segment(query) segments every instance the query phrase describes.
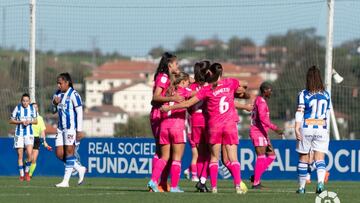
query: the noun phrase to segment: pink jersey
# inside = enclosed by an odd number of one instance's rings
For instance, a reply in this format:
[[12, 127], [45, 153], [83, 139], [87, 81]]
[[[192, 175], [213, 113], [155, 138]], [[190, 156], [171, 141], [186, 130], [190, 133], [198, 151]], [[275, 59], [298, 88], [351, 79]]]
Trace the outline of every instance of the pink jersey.
[[207, 88], [203, 88], [195, 95], [199, 100], [203, 100], [205, 102], [207, 111], [205, 115], [208, 118], [207, 123], [209, 127], [220, 126], [218, 125], [223, 125], [228, 122], [234, 122], [235, 114], [234, 116], [235, 111], [234, 98], [234, 93], [239, 86], [239, 81], [235, 79], [229, 78], [225, 78], [227, 79], [222, 79], [218, 82], [217, 87], [213, 89], [210, 84]]
[[[153, 134], [156, 139], [160, 138], [159, 137], [161, 120], [161, 115], [160, 108], [162, 105], [162, 103], [152, 101], [151, 104], [152, 104], [152, 108], [150, 114], [150, 122]], [[166, 92], [167, 90], [170, 85], [170, 81], [167, 74], [163, 73], [159, 73], [156, 78], [154, 82], [153, 93], [155, 92], [156, 87], [161, 87], [162, 89], [161, 95], [164, 96], [166, 96]]]
[[[205, 126], [205, 120], [202, 110], [203, 112], [204, 103], [203, 101], [199, 101], [198, 103], [189, 108], [189, 112], [191, 116], [191, 126]], [[197, 92], [203, 87], [196, 83], [192, 83], [189, 88], [193, 91], [197, 91]]]
[[[166, 96], [166, 93], [170, 85], [170, 80], [168, 75], [164, 73], [159, 73], [156, 77], [155, 81], [154, 82], [153, 91], [153, 95], [155, 91], [157, 87], [163, 88], [162, 89], [161, 96]], [[151, 103], [154, 109], [155, 108], [160, 108], [163, 104], [158, 102], [152, 101]]]
[[260, 136], [264, 136], [267, 137], [267, 133], [269, 129], [275, 130], [279, 128], [278, 127], [270, 121], [270, 114], [268, 106], [266, 101], [263, 97], [259, 96], [257, 96], [256, 100], [255, 98], [254, 106], [251, 117], [250, 137]]
[[[163, 120], [161, 124], [165, 128], [185, 128], [186, 110], [187, 109], [175, 109], [177, 110], [173, 110], [166, 112], [162, 112], [161, 115], [162, 120]], [[190, 97], [191, 97], [191, 89], [188, 88], [178, 87], [177, 91], [175, 92], [186, 99]], [[168, 105], [173, 105], [178, 103], [176, 102], [169, 102], [164, 104]]]

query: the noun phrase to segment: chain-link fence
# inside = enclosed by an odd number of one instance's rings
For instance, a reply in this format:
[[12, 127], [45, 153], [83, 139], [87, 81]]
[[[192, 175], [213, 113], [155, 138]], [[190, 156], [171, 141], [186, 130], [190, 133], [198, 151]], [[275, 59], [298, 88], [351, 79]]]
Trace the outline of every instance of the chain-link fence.
[[[70, 72], [86, 105], [84, 126], [88, 135], [99, 136], [150, 136], [150, 127], [147, 121], [150, 108], [152, 76], [155, 70], [158, 56], [165, 50], [173, 51], [179, 58], [181, 66], [189, 73], [195, 60], [208, 59], [224, 63], [225, 76], [236, 77], [249, 83], [250, 90], [254, 95], [262, 81], [268, 80], [274, 82], [274, 94], [270, 101], [271, 116], [274, 121], [287, 129], [290, 138], [297, 94], [305, 85], [305, 74], [308, 67], [314, 64], [324, 69], [325, 59], [325, 39], [327, 27], [327, 0], [283, 0], [263, 1], [259, 0], [231, 1], [150, 1], [117, 1], [113, 0], [97, 1], [76, 0], [59, 2], [47, 0], [37, 0], [36, 23], [36, 99], [40, 106], [41, 114], [46, 115], [48, 122], [55, 123], [56, 118], [51, 115], [50, 97], [56, 88], [56, 76], [62, 72]], [[359, 0], [335, 1], [334, 52], [334, 68], [345, 80], [339, 84], [333, 83], [332, 99], [342, 138], [350, 139], [359, 138], [360, 108], [359, 93], [360, 79], [360, 43]], [[1, 86], [0, 131], [2, 136], [11, 134], [12, 128], [8, 123], [10, 112], [19, 101], [22, 93], [27, 91], [28, 84], [29, 38], [29, 2], [24, 0], [2, 0], [0, 7], [1, 44], [0, 49], [0, 82]], [[241, 120], [240, 131], [242, 136], [247, 138], [249, 115], [240, 111]]]

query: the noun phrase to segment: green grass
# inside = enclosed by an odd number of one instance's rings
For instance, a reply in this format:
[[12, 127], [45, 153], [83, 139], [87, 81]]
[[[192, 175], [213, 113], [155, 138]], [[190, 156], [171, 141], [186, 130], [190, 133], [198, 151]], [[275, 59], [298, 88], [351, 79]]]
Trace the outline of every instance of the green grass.
[[[278, 203], [285, 202], [295, 203], [306, 202], [315, 202], [316, 195], [314, 194], [315, 184], [307, 186], [308, 194], [304, 195], [295, 194], [296, 186], [296, 181], [264, 181], [263, 184], [271, 188], [267, 190], [259, 191], [250, 190], [246, 195], [239, 195], [235, 194], [231, 181], [219, 181], [218, 188], [218, 194], [204, 193], [200, 193], [194, 192], [194, 183], [183, 179], [179, 185], [186, 191], [182, 194], [160, 193], [148, 193], [145, 187], [148, 179], [99, 178], [87, 178], [85, 184], [80, 186], [76, 186], [76, 178], [72, 178], [70, 188], [55, 188], [54, 184], [60, 182], [62, 178], [46, 177], [36, 177], [30, 182], [19, 182], [16, 177], [0, 177], [0, 202], [4, 203], [15, 202], [24, 202], [28, 203], [37, 202], [61, 202], [90, 203], [95, 202], [99, 203], [118, 202], [144, 203], [145, 202], [179, 202], [183, 203], [198, 202], [203, 202], [207, 203], [214, 202], [218, 203], [227, 202], [244, 202], [248, 203], [253, 202]], [[358, 202], [360, 198], [360, 193], [357, 191], [360, 186], [360, 182], [337, 182], [333, 181], [327, 184], [327, 190], [336, 192], [342, 202]]]

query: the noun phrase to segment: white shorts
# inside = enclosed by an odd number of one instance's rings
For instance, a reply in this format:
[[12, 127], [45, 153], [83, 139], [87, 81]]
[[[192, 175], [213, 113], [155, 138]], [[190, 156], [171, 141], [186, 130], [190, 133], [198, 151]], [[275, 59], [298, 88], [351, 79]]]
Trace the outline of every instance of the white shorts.
[[65, 129], [63, 130], [57, 129], [57, 133], [55, 142], [55, 146], [62, 146], [66, 145], [69, 146], [74, 145], [76, 138], [76, 131], [74, 130]]
[[310, 153], [310, 151], [317, 151], [321, 152], [326, 153], [328, 152], [329, 142], [329, 137], [328, 130], [324, 129], [314, 129], [302, 128], [301, 131], [302, 139], [301, 141], [297, 141], [297, 147], [296, 151], [299, 153], [306, 154]]
[[34, 136], [32, 135], [27, 135], [25, 136], [15, 136], [14, 139], [14, 148], [23, 148], [29, 145], [34, 145]]

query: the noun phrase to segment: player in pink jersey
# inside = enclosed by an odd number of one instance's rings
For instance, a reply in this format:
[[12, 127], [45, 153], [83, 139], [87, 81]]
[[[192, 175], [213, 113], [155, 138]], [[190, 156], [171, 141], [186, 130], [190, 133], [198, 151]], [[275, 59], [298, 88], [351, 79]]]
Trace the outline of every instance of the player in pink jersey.
[[[198, 152], [198, 158], [196, 162], [196, 166], [199, 178], [200, 178], [199, 182], [196, 185], [197, 190], [200, 192], [209, 192], [206, 186], [206, 182], [208, 175], [208, 166], [210, 159], [210, 150], [208, 144], [208, 137], [205, 120], [203, 113], [203, 101], [201, 101], [191, 107], [188, 110], [191, 116], [191, 129], [192, 131], [190, 140], [195, 144], [195, 148]], [[193, 91], [197, 92], [205, 85], [206, 87], [207, 83], [205, 81], [205, 74], [210, 66], [210, 62], [206, 60], [198, 62], [194, 64], [194, 74], [195, 82], [189, 86]]]
[[250, 137], [254, 145], [257, 156], [253, 178], [251, 178], [253, 183], [252, 189], [262, 189], [263, 187], [260, 181], [261, 176], [272, 162], [274, 161], [276, 157], [268, 135], [268, 130], [270, 129], [274, 131], [279, 135], [283, 134], [283, 130], [281, 129], [270, 121], [270, 114], [269, 109], [267, 104], [267, 100], [269, 100], [272, 93], [272, 85], [267, 82], [263, 82], [260, 87], [260, 95], [255, 98], [254, 104], [254, 108], [252, 112], [251, 118]]
[[[237, 125], [239, 121], [239, 117], [236, 109], [243, 110], [250, 112], [253, 110], [253, 104], [243, 104], [236, 100], [234, 103], [235, 107], [234, 121], [236, 124]], [[231, 173], [231, 162], [228, 157], [225, 145], [222, 145], [221, 154], [221, 160], [226, 169], [222, 168], [222, 170], [229, 170]], [[245, 99], [249, 99], [250, 97], [251, 96], [247, 93], [246, 92], [239, 94], [235, 94], [235, 97], [238, 98]], [[247, 84], [245, 84], [241, 86], [245, 89], [241, 91], [246, 91], [247, 87]]]
[[187, 108], [203, 100], [206, 107], [206, 112], [205, 116], [208, 128], [209, 138], [209, 143], [211, 147], [211, 157], [209, 166], [211, 183], [213, 193], [217, 193], [217, 186], [218, 164], [221, 146], [223, 143], [226, 147], [226, 151], [231, 162], [231, 173], [234, 179], [234, 184], [237, 194], [243, 194], [247, 192], [247, 186], [241, 181], [240, 172], [240, 164], [237, 157], [238, 133], [236, 129], [236, 124], [234, 121], [234, 94], [239, 90], [239, 81], [231, 78], [221, 79], [223, 69], [220, 63], [215, 63], [210, 66], [205, 75], [206, 80], [209, 84], [209, 86], [203, 88], [193, 97], [191, 99], [172, 106], [163, 106], [161, 111], [168, 111], [183, 108]]
[[[152, 167], [154, 167], [157, 161], [161, 156], [161, 152], [159, 143], [159, 139], [160, 125], [162, 120], [161, 117], [161, 113], [159, 109], [163, 103], [171, 101], [182, 101], [183, 97], [176, 95], [170, 96], [166, 96], [166, 92], [167, 92], [171, 82], [170, 81], [171, 75], [179, 73], [178, 63], [177, 61], [177, 57], [171, 53], [165, 52], [162, 56], [155, 74], [154, 77], [153, 96], [151, 104], [152, 104], [152, 108], [150, 114], [150, 122], [152, 130], [156, 145], [156, 152], [153, 158]], [[170, 162], [167, 167], [161, 178], [161, 186], [165, 189], [167, 189], [167, 180], [171, 165], [170, 166]]]
[[187, 112], [186, 125], [186, 129], [188, 141], [191, 148], [191, 152], [192, 156], [191, 162], [188, 168], [184, 170], [184, 174], [187, 179], [190, 179], [191, 177], [191, 181], [196, 182], [200, 181], [199, 180], [197, 170], [197, 168], [198, 152], [196, 144], [192, 139], [191, 124], [191, 117]]
[[[161, 146], [161, 157], [155, 164], [151, 179], [147, 186], [155, 192], [158, 192], [157, 180], [158, 180], [167, 163], [171, 156], [172, 163], [171, 168], [171, 185], [170, 192], [183, 192], [178, 186], [181, 170], [181, 161], [185, 147], [186, 139], [187, 135], [186, 134], [185, 124], [186, 114], [187, 113], [185, 109], [179, 109], [161, 113], [161, 116], [163, 120], [161, 123], [159, 137], [159, 143]], [[191, 97], [192, 90], [188, 88], [189, 82], [189, 75], [185, 73], [181, 72], [180, 74], [176, 75], [173, 82], [173, 86], [176, 94], [180, 95], [185, 98]], [[174, 105], [176, 102], [169, 102], [168, 105]]]

